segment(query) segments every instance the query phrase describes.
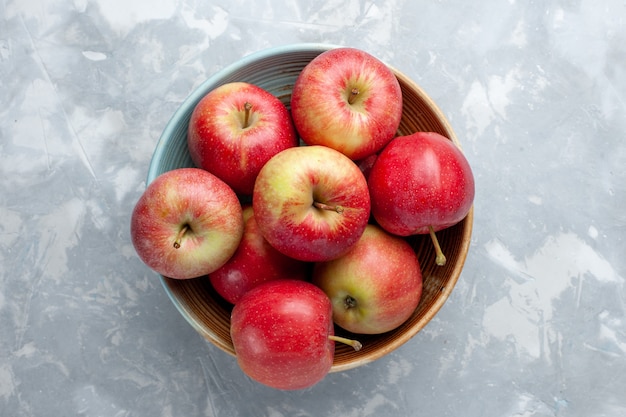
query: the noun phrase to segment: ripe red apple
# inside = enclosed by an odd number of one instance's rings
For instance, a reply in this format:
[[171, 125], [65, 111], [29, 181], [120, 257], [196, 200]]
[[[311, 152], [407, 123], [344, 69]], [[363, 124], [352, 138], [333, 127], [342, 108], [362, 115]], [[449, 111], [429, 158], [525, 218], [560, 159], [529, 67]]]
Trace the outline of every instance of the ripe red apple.
[[299, 141], [288, 110], [278, 98], [262, 88], [252, 84], [241, 82], [233, 82], [221, 86], [211, 91], [198, 102], [191, 116], [188, 131], [188, 146], [191, 157], [196, 166], [208, 170], [228, 184], [240, 195], [251, 195], [255, 179], [262, 166], [275, 154], [284, 149], [298, 145]]
[[[459, 148], [449, 139], [437, 133], [431, 132], [418, 132], [413, 134], [395, 138], [380, 153], [369, 174], [368, 183], [372, 201], [372, 213], [375, 220], [387, 231], [402, 236], [430, 233], [435, 241], [434, 232], [452, 226], [465, 218], [472, 206], [475, 192], [474, 177], [469, 163]], [[438, 252], [438, 263], [445, 263], [445, 258]]]
[[307, 276], [308, 264], [285, 255], [278, 251], [269, 244], [260, 232], [251, 206], [247, 206], [243, 209], [244, 227], [243, 237], [240, 244], [233, 256], [220, 268], [209, 275], [209, 279], [217, 293], [230, 303], [236, 304], [246, 292], [264, 282], [277, 279], [297, 279], [304, 280]]
[[307, 388], [321, 381], [330, 370], [334, 358], [335, 340], [348, 343], [358, 350], [361, 345], [357, 342], [335, 337], [330, 300], [320, 289], [307, 281], [291, 280], [274, 280], [263, 283], [244, 294], [232, 310], [231, 319], [231, 336], [238, 363], [244, 373], [254, 380], [270, 387], [285, 390], [294, 390]]
[[395, 329], [407, 320], [414, 312], [420, 300], [422, 292], [422, 276], [418, 259], [413, 249], [403, 238], [393, 235], [374, 225], [368, 225], [361, 237], [348, 253], [334, 260], [315, 264], [312, 282], [326, 293], [332, 301], [334, 322], [339, 326], [353, 333], [370, 334], [379, 334]]
[[305, 261], [323, 261], [335, 258], [348, 251], [361, 235], [368, 221], [370, 212], [370, 200], [366, 181], [358, 166], [346, 156], [335, 150], [322, 146], [301, 146], [287, 149], [272, 157], [261, 170], [256, 180], [252, 202], [257, 223], [263, 235], [272, 246], [288, 256]]
[[198, 168], [179, 168], [162, 174], [149, 184], [137, 202], [132, 213], [130, 226], [131, 240], [138, 255], [146, 265], [162, 275], [172, 278], [185, 279], [206, 275], [221, 267], [233, 254], [239, 245], [243, 232], [242, 208], [237, 196], [231, 188], [213, 174]]
[[366, 52], [353, 48], [336, 48], [322, 53], [307, 64], [300, 73], [293, 87], [291, 101], [292, 116], [297, 130], [305, 143], [328, 146], [343, 153], [353, 160], [363, 159], [379, 150], [394, 137], [399, 126], [402, 112], [402, 95], [399, 83], [392, 70], [377, 58]]

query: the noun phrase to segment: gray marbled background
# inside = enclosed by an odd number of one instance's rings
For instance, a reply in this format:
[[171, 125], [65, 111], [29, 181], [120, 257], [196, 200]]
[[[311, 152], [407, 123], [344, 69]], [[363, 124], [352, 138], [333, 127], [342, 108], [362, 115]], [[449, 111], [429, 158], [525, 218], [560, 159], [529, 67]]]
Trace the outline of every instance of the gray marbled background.
[[[0, 5], [0, 415], [9, 417], [50, 416], [126, 417], [135, 416], [337, 416], [346, 417], [383, 416], [626, 416], [626, 242], [626, 145], [626, 2], [619, 0], [482, 1], [336, 0], [303, 1], [95, 0], [4, 0]], [[478, 181], [472, 249], [455, 292], [434, 320], [408, 344], [376, 363], [328, 377], [310, 390], [286, 394], [249, 382], [232, 359], [199, 337], [171, 305], [157, 278], [137, 258], [129, 240], [129, 214], [143, 187], [152, 152], [165, 123], [188, 94], [212, 73], [256, 50], [297, 42], [320, 42], [360, 47], [397, 67], [418, 82], [437, 102], [455, 128]]]

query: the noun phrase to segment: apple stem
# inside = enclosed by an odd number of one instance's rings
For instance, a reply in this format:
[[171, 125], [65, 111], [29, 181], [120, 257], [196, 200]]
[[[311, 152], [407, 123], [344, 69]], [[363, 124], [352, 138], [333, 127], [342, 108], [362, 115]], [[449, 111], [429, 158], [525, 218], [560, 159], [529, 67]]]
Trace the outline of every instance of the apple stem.
[[362, 347], [362, 345], [359, 341], [338, 336], [334, 335], [329, 335], [328, 338], [336, 342], [348, 345], [354, 348], [355, 351], [359, 351]]
[[350, 92], [350, 94], [348, 98], [348, 102], [349, 104], [353, 104], [356, 98], [359, 94], [360, 93], [358, 89], [357, 88], [353, 88]]
[[189, 228], [188, 224], [187, 226], [186, 224], [178, 233], [176, 237], [176, 239], [173, 245], [175, 249], [179, 249], [181, 246], [181, 242], [184, 235], [187, 231]]
[[245, 102], [244, 107], [244, 120], [243, 127], [244, 129], [248, 127], [249, 127], [249, 123], [250, 113], [252, 108], [252, 104], [248, 102]]
[[446, 263], [446, 258], [444, 254], [441, 249], [439, 242], [435, 234], [434, 228], [430, 225], [429, 226], [429, 232], [430, 236], [435, 248], [436, 254], [436, 259], [435, 261], [438, 266], [444, 266]]
[[344, 209], [341, 205], [332, 206], [327, 204], [315, 201], [313, 204], [316, 207], [323, 210], [335, 211], [336, 213], [341, 214], [343, 213]]

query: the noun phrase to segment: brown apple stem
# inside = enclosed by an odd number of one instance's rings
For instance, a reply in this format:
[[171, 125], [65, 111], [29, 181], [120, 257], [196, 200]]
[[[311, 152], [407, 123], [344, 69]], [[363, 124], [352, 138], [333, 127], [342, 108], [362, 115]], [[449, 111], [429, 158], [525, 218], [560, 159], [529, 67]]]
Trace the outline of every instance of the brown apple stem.
[[357, 88], [353, 88], [350, 92], [350, 94], [348, 98], [348, 102], [349, 104], [353, 104], [356, 98], [359, 94], [360, 93], [358, 89]]
[[334, 335], [329, 335], [328, 338], [336, 342], [348, 345], [354, 348], [355, 351], [359, 351], [362, 347], [362, 345], [359, 341], [342, 337]]
[[249, 123], [251, 108], [252, 110], [252, 104], [248, 102], [245, 102], [244, 107], [244, 120], [243, 127], [244, 129], [248, 127], [249, 127]]
[[338, 214], [342, 214], [344, 210], [344, 208], [340, 205], [338, 205], [334, 206], [319, 202], [315, 201], [314, 201], [313, 205], [318, 208], [324, 210], [334, 211], [338, 213]]
[[439, 242], [437, 238], [434, 230], [432, 226], [429, 226], [429, 233], [432, 241], [435, 248], [436, 255], [436, 259], [435, 261], [438, 266], [444, 266], [446, 263], [446, 258], [444, 254], [441, 249]]
[[185, 225], [178, 233], [176, 237], [176, 239], [173, 245], [175, 249], [179, 249], [181, 246], [181, 242], [183, 237], [189, 228], [188, 225]]

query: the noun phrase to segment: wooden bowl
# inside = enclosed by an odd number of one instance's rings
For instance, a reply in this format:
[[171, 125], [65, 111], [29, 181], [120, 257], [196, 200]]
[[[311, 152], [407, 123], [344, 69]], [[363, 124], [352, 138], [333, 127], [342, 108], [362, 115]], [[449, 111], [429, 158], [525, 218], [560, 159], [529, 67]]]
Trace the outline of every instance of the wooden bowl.
[[[295, 44], [261, 51], [250, 55], [216, 73], [196, 89], [184, 102], [169, 121], [158, 142], [151, 161], [147, 180], [148, 184], [162, 173], [176, 168], [193, 166], [187, 147], [186, 138], [190, 116], [196, 104], [204, 95], [218, 86], [232, 81], [244, 81], [255, 84], [271, 92], [289, 107], [292, 87], [298, 75], [305, 65], [318, 55], [334, 46], [315, 44]], [[347, 345], [337, 344], [335, 357], [331, 372], [347, 370], [381, 358], [405, 343], [419, 332], [437, 313], [450, 295], [461, 273], [469, 249], [473, 218], [473, 207], [466, 218], [456, 225], [438, 233], [441, 246], [448, 260], [444, 267], [436, 266], [433, 246], [428, 235], [411, 237], [410, 241], [419, 259], [423, 276], [423, 293], [419, 305], [409, 320], [393, 331], [376, 336], [352, 335], [363, 343], [363, 349], [357, 352]], [[171, 300], [185, 319], [206, 339], [230, 355], [235, 355], [229, 331], [231, 306], [213, 290], [208, 278], [177, 280], [161, 276], [163, 287]], [[403, 74], [392, 68], [399, 80], [403, 95], [403, 112], [399, 133], [404, 135], [419, 131], [435, 131], [447, 137], [460, 147], [458, 140], [452, 128], [439, 108], [420, 87]]]

